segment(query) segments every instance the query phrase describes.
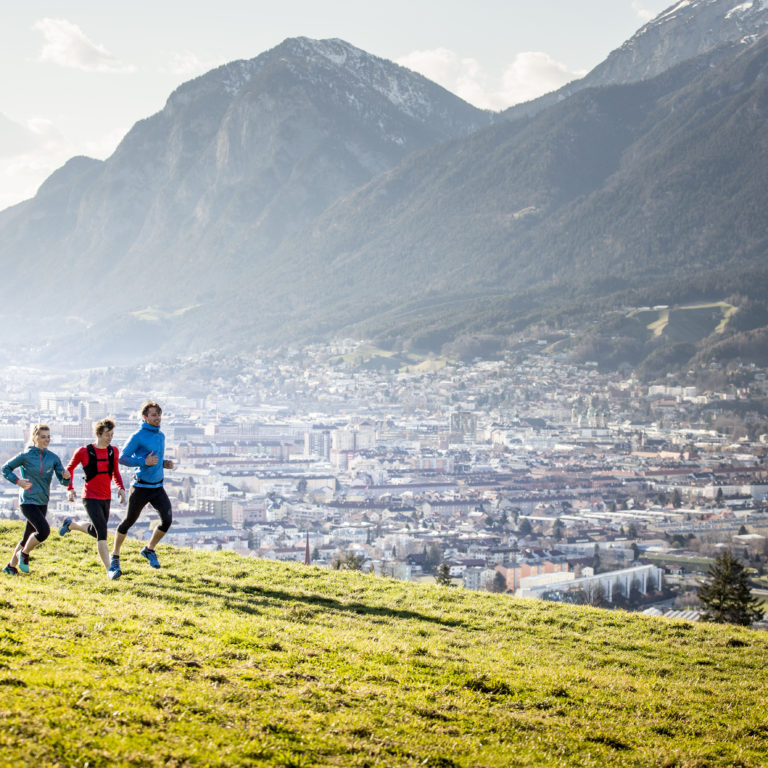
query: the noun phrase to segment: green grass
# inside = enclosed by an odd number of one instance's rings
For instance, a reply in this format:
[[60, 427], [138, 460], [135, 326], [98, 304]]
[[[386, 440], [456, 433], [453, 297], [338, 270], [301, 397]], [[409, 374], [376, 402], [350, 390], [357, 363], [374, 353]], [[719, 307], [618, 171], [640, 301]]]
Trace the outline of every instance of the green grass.
[[159, 322], [164, 321], [178, 317], [200, 306], [199, 304], [196, 304], [174, 310], [170, 312], [159, 308], [149, 307], [129, 313], [134, 317], [149, 322]]
[[[717, 766], [764, 766], [768, 761], [768, 710], [766, 703], [768, 636], [741, 628], [694, 624], [381, 579], [354, 572], [341, 572], [160, 546], [163, 570], [153, 572], [139, 556], [137, 542], [128, 541], [123, 553], [123, 579], [107, 582], [90, 539], [76, 533], [60, 539], [55, 534], [33, 553], [32, 574], [0, 580], [0, 761], [3, 765], [68, 766], [428, 766], [434, 768], [520, 766], [661, 766], [687, 768]], [[21, 532], [20, 524], [0, 524], [0, 548], [9, 553]]]
[[448, 365], [448, 359], [441, 356], [424, 355], [412, 353], [399, 353], [378, 348], [372, 345], [364, 345], [352, 352], [336, 357], [337, 362], [343, 362], [356, 368], [374, 370], [384, 369], [400, 371], [427, 371], [438, 370]]
[[633, 310], [627, 317], [639, 317], [646, 323], [646, 327], [653, 337], [666, 336], [675, 341], [685, 341], [696, 342], [714, 333], [723, 333], [730, 319], [738, 309], [727, 302], [714, 302], [654, 310]]

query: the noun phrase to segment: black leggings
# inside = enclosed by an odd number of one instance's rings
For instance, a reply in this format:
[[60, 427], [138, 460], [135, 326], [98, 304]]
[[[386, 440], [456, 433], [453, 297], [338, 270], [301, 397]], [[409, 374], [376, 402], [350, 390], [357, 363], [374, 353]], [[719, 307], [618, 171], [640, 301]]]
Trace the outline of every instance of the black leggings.
[[106, 541], [107, 537], [107, 527], [110, 511], [110, 500], [83, 498], [83, 505], [91, 521], [87, 533], [100, 541]]
[[126, 517], [117, 528], [118, 533], [125, 535], [138, 519], [147, 502], [159, 513], [161, 521], [157, 528], [165, 533], [172, 525], [172, 514], [171, 503], [163, 487], [151, 488], [133, 486], [130, 493]]
[[42, 542], [46, 540], [50, 533], [50, 527], [46, 519], [47, 509], [47, 505], [21, 504], [20, 509], [27, 521], [22, 539], [20, 543], [23, 549], [30, 535], [35, 534], [38, 542]]

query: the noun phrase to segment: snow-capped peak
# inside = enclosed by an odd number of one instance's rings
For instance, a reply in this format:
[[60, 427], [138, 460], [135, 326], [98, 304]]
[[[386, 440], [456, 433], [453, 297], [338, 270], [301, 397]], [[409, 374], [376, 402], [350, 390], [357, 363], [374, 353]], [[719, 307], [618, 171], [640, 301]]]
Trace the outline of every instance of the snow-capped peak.
[[304, 37], [289, 38], [282, 44], [295, 55], [299, 55], [306, 60], [338, 70], [340, 76], [350, 83], [374, 90], [403, 112], [422, 120], [435, 110], [435, 101], [440, 99], [443, 89], [420, 75], [387, 60], [379, 58], [337, 38], [316, 40]]
[[590, 86], [642, 80], [652, 77], [681, 62], [709, 52], [721, 46], [731, 44], [748, 44], [768, 27], [768, 11], [765, 0], [679, 0], [645, 25], [584, 79]]

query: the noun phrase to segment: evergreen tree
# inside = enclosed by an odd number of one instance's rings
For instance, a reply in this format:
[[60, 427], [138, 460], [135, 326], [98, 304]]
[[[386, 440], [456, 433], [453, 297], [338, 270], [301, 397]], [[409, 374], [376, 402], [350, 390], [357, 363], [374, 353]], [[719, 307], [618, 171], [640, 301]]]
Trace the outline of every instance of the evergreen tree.
[[439, 565], [442, 561], [442, 552], [439, 546], [433, 543], [423, 549], [425, 557], [424, 564], [424, 571], [431, 574]]
[[363, 555], [352, 552], [342, 552], [333, 559], [331, 565], [334, 570], [362, 570], [365, 559]]
[[753, 598], [747, 580], [746, 569], [732, 553], [725, 551], [718, 556], [708, 570], [708, 580], [698, 589], [698, 598], [707, 608], [703, 616], [704, 620], [721, 623], [730, 623], [747, 626], [763, 617], [763, 612], [758, 601]]
[[437, 568], [436, 579], [436, 583], [442, 585], [447, 586], [451, 584], [450, 572], [450, 568], [446, 562], [442, 562]]
[[716, 496], [716, 504], [718, 507], [722, 506], [724, 494], [723, 493], [722, 487], [719, 487]]
[[606, 590], [600, 582], [588, 585], [586, 592], [587, 604], [598, 607], [605, 607], [609, 605]]
[[526, 517], [520, 524], [519, 529], [519, 533], [523, 536], [527, 536], [531, 534], [533, 529], [532, 530], [532, 525]]
[[500, 593], [505, 592], [507, 588], [507, 584], [506, 579], [501, 572], [497, 571], [494, 576], [491, 585], [491, 591], [496, 593]]

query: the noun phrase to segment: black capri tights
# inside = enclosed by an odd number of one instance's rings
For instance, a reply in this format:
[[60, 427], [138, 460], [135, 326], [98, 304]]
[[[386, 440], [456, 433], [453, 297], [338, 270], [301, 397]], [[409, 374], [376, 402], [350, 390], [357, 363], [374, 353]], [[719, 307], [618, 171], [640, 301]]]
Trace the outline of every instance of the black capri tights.
[[117, 528], [118, 533], [125, 535], [138, 519], [147, 502], [159, 513], [161, 521], [157, 528], [165, 533], [172, 525], [172, 514], [171, 503], [163, 487], [155, 488], [148, 488], [137, 486], [133, 486], [130, 493], [126, 517]]
[[90, 519], [91, 523], [88, 527], [88, 534], [100, 541], [106, 541], [107, 537], [107, 527], [110, 511], [110, 500], [83, 498], [83, 505]]
[[42, 542], [46, 540], [50, 533], [50, 526], [46, 519], [47, 509], [47, 505], [21, 504], [20, 509], [26, 520], [26, 524], [23, 536], [21, 542], [21, 547], [25, 546], [30, 535], [35, 534], [38, 542]]

